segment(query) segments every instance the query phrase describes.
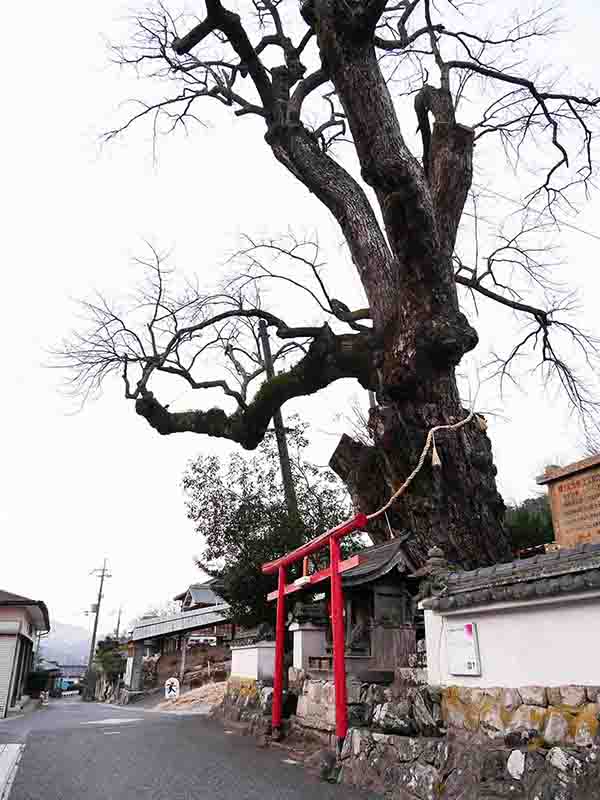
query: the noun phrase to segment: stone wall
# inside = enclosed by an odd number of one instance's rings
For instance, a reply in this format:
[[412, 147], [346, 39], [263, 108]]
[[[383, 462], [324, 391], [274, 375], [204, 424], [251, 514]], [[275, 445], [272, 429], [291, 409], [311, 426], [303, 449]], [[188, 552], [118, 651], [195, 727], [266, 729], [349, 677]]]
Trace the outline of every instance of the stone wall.
[[[361, 683], [349, 677], [348, 685], [350, 728], [337, 763], [332, 750], [335, 744], [335, 690], [332, 681], [308, 679], [300, 671], [290, 672], [289, 689], [284, 696], [284, 729], [292, 745], [299, 734], [304, 742], [320, 742], [330, 749], [309, 755], [306, 765], [319, 767], [323, 777], [398, 800], [596, 800], [600, 795], [599, 687], [568, 686], [555, 688], [525, 687], [518, 689], [473, 689], [425, 686], [398, 674], [392, 686]], [[253, 680], [230, 678], [223, 706], [218, 711], [230, 723], [243, 723], [244, 730], [266, 741], [270, 730], [273, 690]], [[295, 691], [301, 691], [294, 714]]]
[[[549, 688], [536, 686], [522, 687], [518, 689], [493, 688], [439, 687], [426, 686], [398, 677], [390, 687], [361, 683], [348, 675], [347, 687], [349, 724], [353, 727], [370, 727], [373, 731], [412, 736], [417, 735], [440, 736], [446, 733], [480, 733], [489, 739], [515, 745], [529, 743], [547, 746], [588, 746], [595, 743], [600, 732], [600, 687], [566, 686]], [[290, 682], [290, 690], [299, 692], [295, 721], [299, 727], [317, 734], [326, 743], [332, 743], [335, 729], [335, 687], [333, 681], [307, 679]]]
[[224, 699], [222, 704], [218, 710], [218, 714], [226, 721], [236, 723], [243, 723], [245, 732], [261, 737], [267, 735], [271, 729], [271, 719], [273, 688], [264, 686], [256, 680], [236, 677], [231, 677], [228, 681]]
[[599, 733], [600, 721], [600, 687], [569, 686], [547, 688], [538, 686], [522, 687], [518, 689], [447, 687], [442, 690], [442, 717], [450, 730], [459, 731], [480, 732], [492, 740], [506, 740], [514, 742], [536, 741], [547, 746], [566, 745], [588, 746], [592, 744]]
[[[426, 735], [440, 735], [444, 732], [441, 711], [441, 692], [438, 688], [430, 689], [415, 682], [413, 673], [408, 670], [402, 670], [411, 676], [397, 674], [396, 680], [390, 686], [362, 683], [349, 674], [347, 682], [348, 709], [349, 725], [356, 727], [370, 727], [377, 731], [407, 735], [419, 734]], [[326, 743], [330, 744], [334, 741], [335, 721], [335, 686], [333, 681], [305, 679], [302, 684], [297, 706], [295, 722], [297, 726], [318, 736]]]
[[363, 789], [399, 800], [499, 800], [506, 797], [515, 800], [598, 800], [600, 784], [600, 748], [597, 744], [586, 748], [512, 748], [499, 746], [480, 734], [472, 734], [468, 737], [416, 738], [379, 733], [364, 729], [351, 729], [344, 743], [337, 780]]

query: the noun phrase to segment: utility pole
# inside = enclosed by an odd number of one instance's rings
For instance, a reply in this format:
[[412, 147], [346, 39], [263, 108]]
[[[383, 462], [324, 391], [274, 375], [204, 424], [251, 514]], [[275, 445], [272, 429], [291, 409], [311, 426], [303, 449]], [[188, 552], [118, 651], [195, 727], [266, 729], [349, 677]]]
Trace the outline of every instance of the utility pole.
[[119, 639], [120, 625], [121, 619], [122, 609], [121, 605], [119, 608], [117, 622], [116, 628], [115, 637], [118, 642]]
[[[296, 495], [292, 475], [290, 458], [287, 443], [286, 434], [281, 411], [277, 410], [273, 416], [273, 420], [279, 456], [285, 499], [289, 515], [298, 519], [299, 515]], [[274, 378], [275, 374], [266, 321], [261, 319], [259, 323], [259, 335], [261, 343], [265, 368], [268, 379]]]
[[107, 570], [107, 560], [105, 557], [102, 569], [93, 570], [91, 574], [95, 574], [100, 576], [100, 580], [95, 617], [92, 636], [87, 670], [86, 691], [86, 700], [93, 700], [93, 689], [91, 685], [92, 668], [94, 656], [99, 617], [104, 582], [105, 578], [111, 577]]

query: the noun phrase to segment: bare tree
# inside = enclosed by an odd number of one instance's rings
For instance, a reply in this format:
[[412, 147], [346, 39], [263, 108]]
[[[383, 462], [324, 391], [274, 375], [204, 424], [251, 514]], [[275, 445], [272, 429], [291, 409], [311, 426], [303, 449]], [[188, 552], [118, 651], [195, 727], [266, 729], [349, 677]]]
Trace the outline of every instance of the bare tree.
[[[459, 306], [458, 286], [528, 319], [531, 328], [497, 360], [500, 373], [507, 375], [521, 354], [537, 350], [542, 367], [557, 375], [573, 403], [584, 412], [592, 401], [559, 351], [561, 335], [570, 337], [589, 354], [595, 344], [564, 316], [565, 300], [555, 300], [544, 273], [548, 263], [536, 242], [591, 185], [593, 132], [600, 98], [575, 89], [557, 87], [553, 76], [531, 65], [531, 44], [555, 31], [553, 15], [541, 12], [521, 20], [484, 22], [489, 4], [423, 0], [279, 0], [247, 0], [236, 14], [218, 0], [198, 1], [199, 18], [173, 12], [161, 2], [138, 17], [131, 44], [114, 49], [116, 61], [173, 90], [157, 100], [143, 103], [109, 138], [116, 137], [144, 118], [152, 119], [156, 134], [198, 121], [202, 99], [215, 99], [241, 117], [253, 114], [264, 121], [266, 143], [275, 158], [327, 208], [338, 223], [365, 292], [366, 308], [352, 310], [329, 293], [308, 243], [247, 242], [247, 276], [220, 295], [202, 296], [199, 290], [168, 300], [157, 267], [150, 293], [141, 296], [137, 312], [149, 314], [144, 338], [102, 300], [87, 307], [97, 326], [63, 348], [80, 386], [96, 386], [110, 369], [122, 370], [126, 397], [135, 401], [136, 410], [158, 433], [193, 432], [231, 439], [250, 449], [261, 440], [274, 413], [289, 399], [311, 394], [341, 378], [354, 378], [377, 395], [378, 405], [369, 413], [373, 445], [342, 437], [331, 462], [362, 511], [375, 510], [412, 469], [431, 426], [456, 422], [465, 416], [454, 373], [464, 355], [477, 346], [478, 335]], [[411, 530], [410, 553], [418, 561], [433, 542], [464, 564], [489, 563], [510, 555], [502, 524], [504, 505], [497, 491], [490, 443], [480, 419], [444, 439], [442, 468], [426, 467], [388, 517], [393, 531]], [[473, 184], [474, 143], [479, 154], [504, 155], [520, 169], [526, 189], [512, 230], [498, 224], [495, 242], [484, 257], [484, 202], [495, 190]], [[296, 259], [304, 260], [322, 316], [318, 324], [297, 326], [248, 301], [247, 288], [263, 278], [293, 280], [288, 266]], [[250, 383], [262, 373], [236, 350], [243, 328], [252, 335], [257, 320], [264, 320], [282, 341], [287, 368], [249, 394]], [[163, 373], [183, 379], [193, 390], [220, 387], [238, 406], [229, 414], [223, 409], [171, 411], [149, 386]], [[237, 381], [198, 379], [195, 371], [209, 348], [223, 343]], [[361, 169], [359, 178], [339, 160], [340, 149], [349, 143]], [[264, 262], [263, 254], [279, 250], [286, 266], [281, 274]], [[412, 152], [406, 136], [418, 124], [422, 153]], [[520, 296], [531, 285], [543, 299], [538, 305]], [[372, 525], [375, 538], [389, 536], [386, 521]], [[414, 111], [407, 110], [406, 98], [414, 99]]]

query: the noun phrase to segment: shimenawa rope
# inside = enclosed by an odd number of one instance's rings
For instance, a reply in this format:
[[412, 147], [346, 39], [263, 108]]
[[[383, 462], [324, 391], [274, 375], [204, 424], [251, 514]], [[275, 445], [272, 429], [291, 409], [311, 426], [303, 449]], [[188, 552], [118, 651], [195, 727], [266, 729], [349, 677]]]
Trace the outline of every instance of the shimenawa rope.
[[457, 423], [450, 425], [439, 425], [434, 427], [429, 430], [426, 441], [417, 464], [415, 468], [400, 487], [389, 499], [386, 504], [371, 514], [367, 515], [367, 520], [372, 520], [376, 518], [387, 511], [398, 498], [404, 493], [421, 469], [430, 450], [433, 445], [432, 458], [432, 462], [433, 466], [440, 466], [441, 462], [435, 444], [435, 435], [438, 431], [447, 430], [457, 430], [466, 425], [475, 417], [475, 412], [472, 408], [469, 415], [465, 418]]

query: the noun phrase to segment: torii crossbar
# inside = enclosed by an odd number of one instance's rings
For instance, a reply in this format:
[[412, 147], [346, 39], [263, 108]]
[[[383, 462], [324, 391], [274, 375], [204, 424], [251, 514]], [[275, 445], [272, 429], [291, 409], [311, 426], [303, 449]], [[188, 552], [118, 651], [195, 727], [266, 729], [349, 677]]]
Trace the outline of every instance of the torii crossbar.
[[[327, 579], [331, 579], [331, 613], [336, 714], [336, 735], [339, 747], [346, 736], [348, 725], [345, 655], [344, 604], [341, 577], [342, 573], [360, 564], [358, 555], [342, 561], [340, 557], [340, 539], [355, 531], [366, 527], [368, 520], [365, 514], [359, 513], [355, 517], [324, 533], [291, 552], [262, 566], [263, 574], [278, 574], [278, 589], [266, 595], [269, 601], [277, 600], [274, 690], [272, 710], [272, 727], [274, 734], [280, 731], [282, 719], [285, 621], [285, 596]], [[286, 569], [293, 564], [326, 547], [330, 549], [330, 563], [328, 568], [309, 575], [304, 571], [303, 576], [290, 584], [286, 584]]]

